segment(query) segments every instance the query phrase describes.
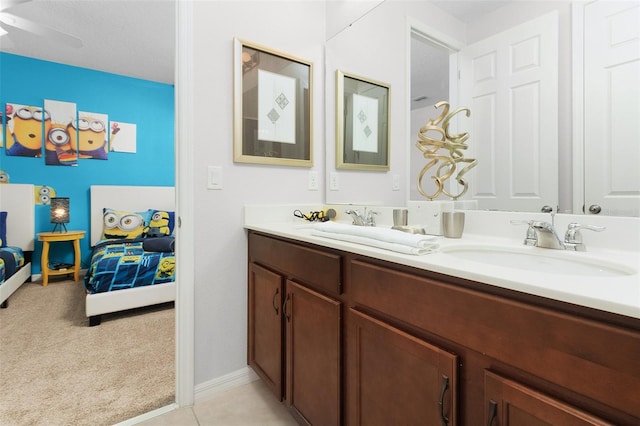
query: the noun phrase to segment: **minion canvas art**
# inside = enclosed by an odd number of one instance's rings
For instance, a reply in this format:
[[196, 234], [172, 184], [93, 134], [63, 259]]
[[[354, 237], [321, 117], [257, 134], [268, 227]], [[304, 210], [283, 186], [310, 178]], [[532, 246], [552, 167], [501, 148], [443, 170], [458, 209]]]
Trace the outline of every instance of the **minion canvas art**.
[[78, 119], [73, 121], [70, 125], [69, 133], [71, 136], [71, 146], [74, 151], [78, 153], [81, 159], [97, 159], [108, 160], [108, 134], [107, 129], [108, 119], [108, 115], [103, 114], [79, 111], [78, 115]]
[[45, 109], [50, 112], [51, 124], [46, 133], [45, 148], [45, 164], [50, 165], [73, 166], [77, 166], [77, 154], [72, 148], [71, 141], [73, 129], [70, 125], [76, 118], [76, 104], [73, 103], [49, 100], [45, 100]]
[[11, 103], [7, 103], [5, 109], [6, 120], [5, 131], [5, 135], [6, 155], [13, 156], [36, 157], [41, 157], [42, 153], [43, 137], [47, 134], [51, 127], [51, 115], [47, 110], [37, 106], [29, 106]]

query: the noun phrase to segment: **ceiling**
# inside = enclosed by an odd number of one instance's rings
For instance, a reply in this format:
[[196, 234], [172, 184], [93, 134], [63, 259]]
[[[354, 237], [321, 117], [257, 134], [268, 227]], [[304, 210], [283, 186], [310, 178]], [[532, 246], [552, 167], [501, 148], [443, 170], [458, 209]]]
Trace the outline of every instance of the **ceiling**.
[[[79, 38], [82, 42], [82, 47], [73, 47], [49, 35], [42, 36], [0, 23], [0, 27], [9, 33], [0, 37], [0, 51], [80, 67], [170, 84], [174, 83], [175, 24], [175, 2], [171, 0], [38, 0], [24, 1], [8, 0], [17, 3], [3, 11]], [[0, 0], [3, 7], [7, 0]]]
[[[2, 11], [81, 39], [82, 47], [73, 47], [53, 37], [39, 35], [0, 23], [0, 27], [9, 33], [0, 37], [0, 51], [59, 63], [170, 84], [174, 84], [175, 20], [175, 0], [0, 0], [0, 4], [14, 4]], [[470, 1], [448, 0], [432, 2], [439, 8], [465, 22], [496, 9], [509, 2], [482, 0]], [[429, 69], [432, 53], [423, 53], [422, 60], [414, 61], [416, 79], [412, 80], [413, 97], [434, 94], [436, 85], [443, 86], [443, 81], [434, 82], [432, 76], [442, 74], [440, 70]]]

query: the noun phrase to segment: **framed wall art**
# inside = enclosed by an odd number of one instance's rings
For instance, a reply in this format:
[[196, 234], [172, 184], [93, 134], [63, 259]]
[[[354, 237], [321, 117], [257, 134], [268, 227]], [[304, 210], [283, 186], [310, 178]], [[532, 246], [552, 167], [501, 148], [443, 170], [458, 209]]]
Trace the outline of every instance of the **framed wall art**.
[[313, 165], [312, 106], [313, 87], [312, 83], [313, 67], [311, 62], [249, 42], [235, 38], [234, 43], [234, 162], [310, 167]]
[[389, 116], [390, 86], [384, 83], [336, 70], [336, 168], [343, 169], [386, 171], [390, 169], [389, 156]]

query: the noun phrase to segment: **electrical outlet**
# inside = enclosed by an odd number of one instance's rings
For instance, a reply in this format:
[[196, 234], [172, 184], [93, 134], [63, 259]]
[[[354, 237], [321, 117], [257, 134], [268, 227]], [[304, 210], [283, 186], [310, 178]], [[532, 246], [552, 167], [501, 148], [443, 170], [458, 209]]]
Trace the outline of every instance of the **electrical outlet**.
[[222, 168], [219, 166], [208, 166], [207, 171], [207, 189], [218, 190], [222, 190]]
[[319, 190], [318, 173], [319, 172], [311, 170], [308, 174], [308, 190]]
[[336, 172], [332, 172], [331, 174], [330, 172], [330, 178], [329, 189], [332, 191], [338, 191], [339, 189], [339, 176]]
[[395, 173], [392, 177], [393, 181], [392, 182], [392, 190], [395, 191], [399, 191], [400, 189], [400, 175], [396, 174]]

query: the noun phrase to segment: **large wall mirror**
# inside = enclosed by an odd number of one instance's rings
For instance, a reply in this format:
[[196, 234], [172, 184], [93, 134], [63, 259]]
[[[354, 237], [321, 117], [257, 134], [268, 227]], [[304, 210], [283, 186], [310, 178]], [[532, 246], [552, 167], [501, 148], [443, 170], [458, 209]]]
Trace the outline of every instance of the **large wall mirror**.
[[[416, 188], [416, 178], [423, 160], [414, 145], [416, 129], [438, 113], [431, 106], [441, 100], [448, 100], [452, 106], [468, 106], [471, 110], [470, 128], [459, 128], [470, 132], [469, 146], [479, 163], [470, 175], [470, 196], [474, 190], [480, 208], [501, 210], [537, 212], [546, 205], [562, 213], [640, 216], [640, 127], [634, 117], [640, 115], [638, 56], [640, 40], [637, 24], [640, 8], [639, 2], [627, 1], [613, 3], [600, 0], [588, 3], [567, 1], [545, 2], [528, 1], [516, 2], [419, 2], [426, 13], [418, 10], [414, 2], [384, 2], [377, 7], [389, 18], [384, 32], [404, 32], [406, 55], [404, 76], [408, 93], [401, 104], [391, 103], [392, 127], [404, 119], [408, 124], [402, 141], [392, 139], [392, 156], [404, 155], [408, 170], [406, 200], [421, 199]], [[497, 62], [485, 61], [492, 55], [504, 63], [506, 72], [516, 70], [528, 78], [537, 68], [550, 83], [539, 83], [537, 79], [512, 81], [505, 91], [494, 96], [481, 84], [473, 85], [473, 77], [491, 78], [495, 87], [505, 84]], [[327, 53], [327, 63], [337, 66], [347, 57], [335, 44]], [[381, 24], [368, 13], [356, 22], [360, 29], [370, 20], [369, 32], [378, 32]], [[388, 67], [389, 59], [378, 49], [379, 67]], [[454, 17], [458, 27], [444, 25], [445, 20], [441, 13]], [[497, 105], [499, 99], [505, 106], [491, 116], [485, 112]], [[432, 86], [417, 86], [420, 78], [427, 81]], [[608, 59], [627, 54], [631, 55], [610, 63]], [[502, 146], [496, 145], [497, 135], [503, 138]], [[429, 68], [418, 68], [419, 63], [428, 64]], [[395, 88], [398, 80], [390, 79]], [[502, 190], [507, 196], [495, 195]], [[413, 55], [428, 55], [421, 59]]]

